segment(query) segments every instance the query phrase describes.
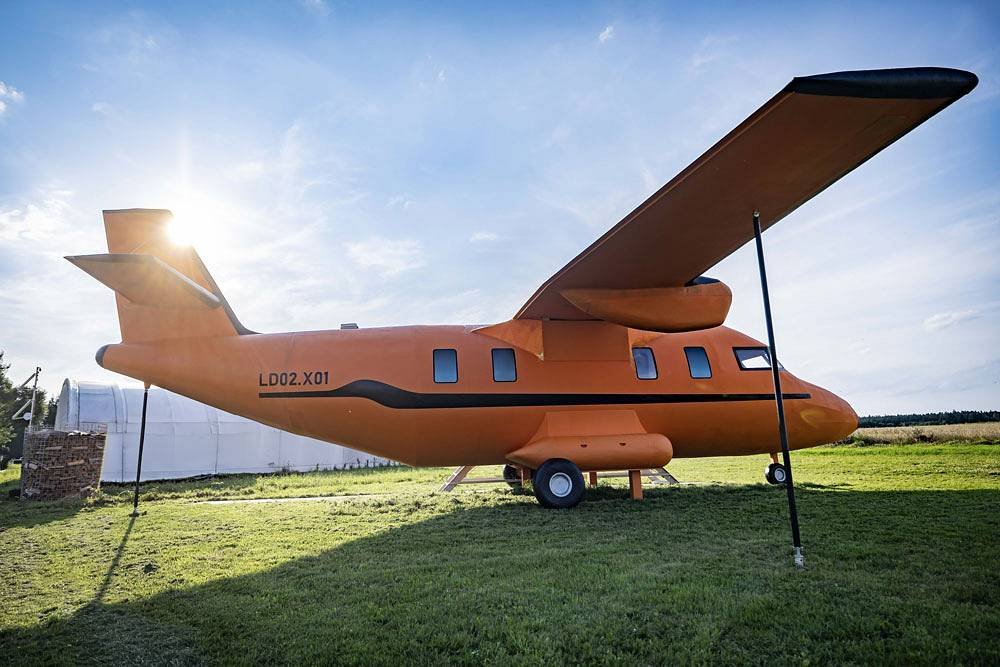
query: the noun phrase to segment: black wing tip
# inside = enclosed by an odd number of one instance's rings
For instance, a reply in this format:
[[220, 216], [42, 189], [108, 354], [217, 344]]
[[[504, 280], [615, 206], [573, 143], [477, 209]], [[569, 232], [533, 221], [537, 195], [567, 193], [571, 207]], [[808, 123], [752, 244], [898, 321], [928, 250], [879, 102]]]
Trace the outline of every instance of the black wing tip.
[[804, 94], [851, 97], [893, 99], [944, 99], [961, 97], [975, 88], [979, 80], [974, 73], [957, 69], [934, 67], [919, 67], [915, 68], [904, 68], [837, 72], [796, 78], [786, 86], [785, 91]]

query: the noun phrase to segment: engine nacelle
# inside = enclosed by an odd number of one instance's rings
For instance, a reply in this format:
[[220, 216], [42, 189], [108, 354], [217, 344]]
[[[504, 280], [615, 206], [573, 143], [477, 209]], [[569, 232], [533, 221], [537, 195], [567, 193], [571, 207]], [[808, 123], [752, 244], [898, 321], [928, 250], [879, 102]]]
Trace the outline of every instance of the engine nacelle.
[[732, 302], [732, 293], [729, 287], [716, 279], [700, 278], [687, 285], [676, 287], [630, 289], [579, 288], [562, 290], [560, 294], [576, 307], [586, 313], [602, 320], [636, 329], [669, 333], [699, 330], [719, 326], [724, 322]]

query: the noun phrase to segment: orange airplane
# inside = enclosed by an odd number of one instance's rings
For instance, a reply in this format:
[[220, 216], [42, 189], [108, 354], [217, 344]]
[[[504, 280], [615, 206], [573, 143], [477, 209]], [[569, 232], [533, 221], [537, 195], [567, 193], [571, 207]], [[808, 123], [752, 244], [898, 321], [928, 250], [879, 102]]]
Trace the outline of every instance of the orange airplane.
[[103, 212], [109, 253], [66, 258], [115, 291], [122, 343], [102, 346], [96, 357], [102, 367], [280, 429], [356, 448], [416, 466], [506, 464], [505, 477], [532, 481], [535, 495], [544, 507], [572, 507], [584, 494], [583, 472], [628, 470], [634, 486], [641, 470], [662, 467], [674, 457], [772, 454], [766, 477], [771, 483], [783, 483], [791, 472], [777, 460], [780, 439], [775, 417], [775, 402], [787, 427], [787, 451], [841, 440], [857, 428], [857, 415], [843, 399], [771, 365], [773, 348], [723, 325], [733, 296], [727, 286], [702, 274], [740, 247], [766, 229], [906, 133], [976, 87], [977, 79], [972, 73], [939, 67], [845, 72], [797, 78], [541, 286], [511, 320], [486, 326], [410, 326], [269, 334], [255, 333], [241, 324], [194, 249], [167, 240], [170, 211], [135, 209]]

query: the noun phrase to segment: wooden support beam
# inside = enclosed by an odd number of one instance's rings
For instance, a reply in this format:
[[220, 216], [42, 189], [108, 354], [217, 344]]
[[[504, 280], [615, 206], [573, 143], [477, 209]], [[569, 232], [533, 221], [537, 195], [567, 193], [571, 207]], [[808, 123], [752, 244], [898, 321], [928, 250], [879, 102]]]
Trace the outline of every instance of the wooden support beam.
[[642, 470], [628, 470], [630, 495], [633, 500], [640, 500], [643, 498], [642, 483]]
[[674, 477], [663, 467], [644, 471], [644, 474], [650, 478], [653, 484], [663, 484], [672, 485], [679, 484], [679, 481]]
[[453, 490], [456, 485], [460, 484], [475, 466], [460, 466], [451, 475], [440, 489], [443, 492], [449, 492]]
[[[664, 468], [659, 468], [655, 469], [646, 469], [640, 470], [642, 476], [649, 477], [652, 484], [679, 484], [679, 481], [674, 477]], [[611, 471], [607, 472], [597, 472], [599, 478], [622, 478], [630, 476], [628, 471]]]
[[[670, 485], [680, 483], [664, 467], [652, 469], [641, 469], [625, 471], [608, 471], [604, 472], [592, 471], [587, 472], [589, 487], [595, 487], [601, 478], [615, 478], [628, 477], [630, 481], [630, 488], [635, 498], [635, 485], [632, 480], [633, 474], [639, 475], [638, 494], [639, 499], [643, 498], [641, 480], [643, 476], [648, 477], [651, 483], [655, 485]], [[452, 492], [456, 486], [462, 484], [493, 483], [500, 483], [508, 481], [502, 477], [468, 477], [469, 473], [477, 466], [460, 466], [454, 470], [439, 490], [443, 492]], [[531, 482], [531, 471], [524, 467], [518, 466], [522, 484], [527, 484]]]

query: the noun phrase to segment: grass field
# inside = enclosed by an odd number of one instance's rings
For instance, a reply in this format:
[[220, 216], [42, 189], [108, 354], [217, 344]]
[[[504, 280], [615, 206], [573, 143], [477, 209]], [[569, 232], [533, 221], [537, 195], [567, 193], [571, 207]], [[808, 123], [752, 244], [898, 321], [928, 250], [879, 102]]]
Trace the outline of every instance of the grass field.
[[[142, 516], [131, 521], [127, 487], [110, 487], [89, 503], [0, 502], [0, 561], [5, 576], [0, 591], [0, 658], [21, 664], [353, 663], [357, 664], [500, 663], [506, 664], [581, 663], [999, 663], [1000, 650], [1000, 446], [964, 443], [824, 447], [794, 454], [807, 569], [792, 568], [784, 491], [760, 482], [766, 458], [679, 460], [669, 467], [683, 485], [649, 490], [645, 502], [628, 501], [622, 485], [601, 486], [573, 511], [539, 509], [532, 497], [494, 486], [462, 487], [453, 495], [435, 492], [447, 471], [400, 469], [305, 474], [146, 485]], [[244, 502], [251, 499], [316, 495], [341, 499]], [[10, 487], [16, 468], [0, 477], [0, 487]]]

